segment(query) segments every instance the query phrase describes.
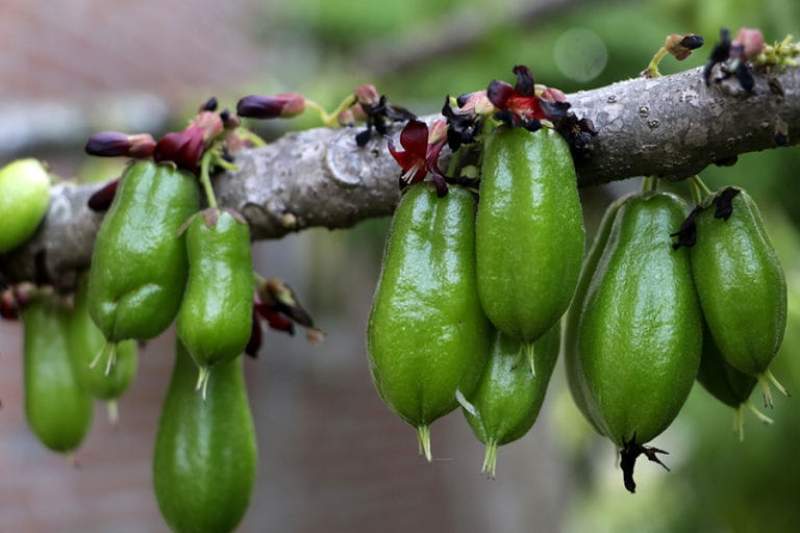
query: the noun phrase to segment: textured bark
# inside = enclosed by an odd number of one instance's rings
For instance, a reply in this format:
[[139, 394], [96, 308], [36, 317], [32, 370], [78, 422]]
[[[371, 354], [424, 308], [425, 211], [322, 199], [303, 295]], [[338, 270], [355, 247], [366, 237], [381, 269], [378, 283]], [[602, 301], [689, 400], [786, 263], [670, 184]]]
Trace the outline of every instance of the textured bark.
[[[705, 88], [699, 68], [653, 80], [638, 78], [568, 96], [578, 116], [591, 118], [598, 130], [588, 158], [577, 163], [580, 186], [588, 186], [643, 175], [656, 175], [670, 179], [682, 179], [698, 172], [711, 163], [729, 160], [739, 154], [776, 147], [775, 130], [785, 126], [790, 145], [800, 141], [800, 69], [793, 68], [773, 77], [758, 73], [755, 94], [747, 95], [732, 80]], [[238, 209], [248, 219], [255, 239], [276, 238], [307, 227], [341, 228], [350, 226], [362, 219], [390, 215], [399, 197], [397, 179], [400, 171], [386, 149], [386, 139], [374, 138], [365, 148], [356, 147], [354, 140], [355, 129], [317, 129], [288, 134], [263, 148], [245, 151], [237, 157], [238, 172], [217, 177], [215, 187], [221, 205]], [[35, 238], [21, 249], [0, 259], [0, 272], [10, 281], [37, 279], [72, 285], [74, 269], [87, 266], [100, 218], [85, 207], [87, 197], [98, 185], [77, 187], [55, 186], [51, 209]]]

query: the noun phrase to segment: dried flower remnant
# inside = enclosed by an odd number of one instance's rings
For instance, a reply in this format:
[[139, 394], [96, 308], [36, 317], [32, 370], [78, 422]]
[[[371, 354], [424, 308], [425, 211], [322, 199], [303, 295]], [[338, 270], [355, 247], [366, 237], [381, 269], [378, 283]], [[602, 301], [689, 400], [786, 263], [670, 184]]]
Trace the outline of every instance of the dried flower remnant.
[[356, 89], [355, 93], [356, 103], [363, 113], [367, 128], [357, 134], [355, 139], [358, 146], [364, 147], [371, 138], [374, 131], [381, 135], [389, 134], [389, 128], [392, 123], [416, 120], [416, 115], [404, 108], [390, 104], [385, 95], [380, 95], [375, 87], [370, 84], [363, 84]]

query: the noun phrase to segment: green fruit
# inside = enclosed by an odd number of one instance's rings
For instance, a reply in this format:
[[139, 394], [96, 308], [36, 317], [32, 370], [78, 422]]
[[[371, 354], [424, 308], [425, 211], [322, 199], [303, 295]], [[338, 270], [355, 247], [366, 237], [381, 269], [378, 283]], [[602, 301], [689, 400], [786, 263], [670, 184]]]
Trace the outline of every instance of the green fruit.
[[75, 363], [76, 376], [82, 388], [95, 398], [107, 401], [110, 420], [114, 423], [117, 419], [117, 406], [116, 401], [127, 389], [136, 376], [138, 363], [137, 342], [132, 340], [120, 342], [116, 349], [116, 364], [109, 368], [94, 359], [100, 354], [106, 343], [104, 336], [91, 319], [88, 310], [86, 277], [82, 276], [74, 298], [74, 305], [68, 325], [68, 340], [70, 353]]
[[610, 204], [606, 210], [600, 223], [592, 246], [584, 260], [574, 297], [566, 318], [564, 335], [565, 341], [565, 352], [564, 357], [567, 382], [573, 399], [580, 412], [599, 434], [604, 433], [595, 421], [595, 416], [590, 413], [587, 399], [588, 393], [577, 349], [577, 331], [579, 320], [583, 310], [586, 295], [593, 275], [605, 248], [617, 210], [628, 197], [623, 196]]
[[195, 392], [196, 367], [187, 350], [177, 341], [176, 360], [168, 392], [162, 409], [156, 441], [153, 466], [155, 493], [161, 512], [169, 526], [176, 532], [197, 533], [222, 533], [234, 530], [247, 509], [256, 474], [257, 452], [254, 429], [244, 382], [241, 357], [217, 366], [208, 383], [208, 396], [205, 400]]
[[755, 414], [757, 418], [766, 423], [772, 423], [771, 419], [759, 411], [749, 402], [749, 398], [758, 381], [757, 379], [739, 371], [727, 363], [714, 342], [712, 336], [704, 329], [703, 344], [703, 350], [697, 376], [697, 380], [710, 395], [735, 410], [734, 426], [739, 435], [740, 441], [744, 438], [743, 421], [743, 414], [745, 407]]
[[131, 165], [124, 174], [111, 207], [100, 228], [95, 245], [89, 279], [88, 303], [91, 316], [110, 344], [130, 339], [148, 339], [156, 336], [166, 329], [177, 314], [184, 288], [188, 268], [184, 238], [177, 233], [181, 226], [198, 208], [198, 192], [194, 177], [167, 164], [157, 164], [147, 161], [139, 161]]
[[199, 385], [203, 385], [207, 379], [209, 368], [237, 357], [244, 351], [251, 334], [254, 283], [248, 224], [237, 214], [210, 208], [194, 218], [189, 226], [186, 236], [189, 264], [188, 281], [177, 319], [177, 334], [201, 370]]
[[[705, 320], [716, 345], [727, 362], [741, 372], [761, 379], [770, 378], [768, 367], [780, 347], [786, 327], [787, 291], [785, 277], [776, 253], [767, 235], [762, 218], [756, 205], [747, 193], [740, 189], [730, 188], [714, 196], [714, 202], [706, 206], [696, 218], [697, 240], [691, 251], [692, 270]], [[720, 203], [730, 202], [729, 194], [734, 194], [729, 219], [717, 218]]]
[[477, 280], [481, 304], [487, 316], [498, 330], [529, 345], [551, 328], [567, 309], [575, 289], [581, 265], [585, 235], [574, 166], [568, 145], [558, 133], [546, 127], [534, 133], [521, 128], [510, 129], [501, 126], [489, 135], [484, 146], [476, 231]]
[[79, 447], [90, 426], [93, 412], [91, 398], [80, 386], [74, 371], [75, 362], [71, 358], [68, 348], [67, 331], [69, 317], [68, 310], [52, 296], [42, 294], [34, 296], [21, 313], [24, 326], [24, 363], [25, 407], [28, 424], [41, 442], [52, 451], [67, 452]]
[[578, 326], [577, 356], [586, 386], [588, 411], [604, 434], [622, 449], [622, 464], [627, 489], [633, 491], [635, 487], [632, 477], [633, 463], [638, 453], [647, 453], [655, 461], [655, 450], [642, 446], [666, 429], [681, 409], [690, 391], [698, 369], [702, 346], [702, 319], [692, 278], [688, 252], [684, 247], [673, 251], [670, 234], [679, 228], [685, 216], [685, 204], [674, 195], [663, 193], [646, 193], [627, 198], [617, 211], [607, 243], [588, 288]]
[[45, 216], [49, 205], [50, 195], [50, 179], [45, 169], [39, 161], [34, 159], [22, 159], [11, 162], [0, 170], [0, 215], [3, 221], [0, 231], [0, 253], [4, 253], [19, 246], [31, 237]]
[[382, 271], [374, 299], [368, 327], [367, 340], [371, 371], [378, 392], [387, 405], [405, 421], [417, 428], [421, 451], [430, 459], [429, 424], [457, 407], [456, 392], [469, 396], [475, 387], [486, 360], [489, 344], [489, 326], [480, 307], [475, 278], [474, 243], [474, 223], [475, 201], [471, 193], [457, 186], [451, 187], [449, 193], [441, 199], [427, 184], [417, 184], [407, 190], [395, 212], [388, 236]]
[[533, 425], [539, 413], [560, 348], [560, 323], [558, 322], [535, 343], [535, 374], [531, 373], [522, 343], [499, 332], [495, 332], [488, 361], [476, 389], [465, 406], [464, 413], [476, 437], [487, 446], [482, 471], [494, 477], [496, 467], [497, 447], [514, 441], [524, 436]]

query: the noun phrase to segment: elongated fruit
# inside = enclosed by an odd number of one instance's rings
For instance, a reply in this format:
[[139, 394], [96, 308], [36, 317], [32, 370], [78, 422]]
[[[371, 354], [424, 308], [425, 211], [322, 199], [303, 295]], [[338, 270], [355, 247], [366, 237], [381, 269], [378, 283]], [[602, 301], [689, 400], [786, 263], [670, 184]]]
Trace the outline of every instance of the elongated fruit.
[[244, 350], [250, 338], [254, 283], [248, 224], [242, 217], [235, 213], [217, 209], [208, 209], [194, 218], [188, 228], [186, 238], [189, 263], [189, 273], [187, 285], [177, 319], [177, 331], [179, 337], [200, 369], [199, 387], [203, 387], [208, 377], [210, 368], [239, 356]]
[[716, 345], [726, 361], [737, 370], [761, 380], [766, 398], [770, 398], [768, 383], [771, 379], [777, 384], [768, 369], [780, 346], [786, 328], [787, 290], [784, 274], [777, 255], [767, 235], [762, 218], [756, 205], [744, 190], [732, 187], [715, 194], [696, 218], [697, 240], [691, 251], [692, 269], [705, 320]]
[[585, 235], [574, 166], [568, 145], [558, 133], [546, 127], [532, 134], [523, 128], [509, 129], [501, 126], [490, 134], [484, 146], [476, 232], [477, 279], [481, 304], [487, 316], [498, 330], [525, 343], [528, 348], [558, 320], [567, 309], [574, 293], [581, 265]]
[[90, 315], [109, 342], [107, 353], [113, 363], [115, 343], [130, 339], [148, 339], [156, 336], [169, 326], [177, 313], [184, 289], [188, 268], [184, 238], [178, 235], [179, 228], [198, 208], [198, 192], [194, 177], [167, 164], [157, 164], [147, 161], [139, 161], [131, 165], [124, 174], [109, 211], [104, 219], [95, 244], [89, 277], [88, 302]]
[[74, 371], [74, 364], [68, 348], [67, 331], [69, 317], [67, 308], [52, 296], [41, 294], [35, 296], [23, 310], [22, 317], [24, 328], [24, 362], [25, 408], [28, 424], [41, 442], [51, 450], [59, 452], [70, 452], [79, 446], [91, 425], [93, 411], [91, 398], [80, 386]]
[[750, 395], [758, 382], [755, 378], [739, 371], [727, 363], [714, 342], [712, 336], [704, 329], [703, 350], [697, 376], [697, 380], [709, 394], [721, 402], [735, 410], [734, 423], [734, 430], [738, 433], [740, 441], [744, 439], [743, 418], [743, 412], [746, 407], [761, 421], [770, 424], [773, 420], [757, 410], [749, 400]]
[[127, 389], [136, 376], [138, 363], [138, 352], [136, 341], [131, 340], [119, 342], [116, 351], [116, 363], [111, 369], [101, 364], [92, 365], [93, 360], [102, 349], [106, 342], [102, 333], [89, 316], [87, 301], [87, 279], [83, 276], [75, 293], [74, 304], [68, 324], [68, 344], [71, 356], [75, 362], [75, 371], [80, 386], [93, 397], [107, 402], [109, 418], [113, 424], [117, 421], [118, 412], [117, 401]]
[[0, 169], [0, 218], [3, 222], [0, 226], [0, 253], [4, 253], [22, 244], [31, 237], [44, 217], [48, 208], [50, 196], [49, 190], [50, 184], [50, 179], [45, 169], [39, 161], [34, 159], [20, 159], [12, 162]]
[[440, 199], [426, 183], [409, 187], [395, 212], [387, 241], [380, 280], [375, 294], [367, 332], [368, 352], [373, 379], [380, 396], [394, 412], [417, 429], [421, 452], [430, 460], [430, 424], [457, 407], [456, 391], [468, 397], [473, 392], [488, 355], [489, 326], [480, 307], [475, 279], [474, 254], [474, 221], [475, 201], [471, 193], [457, 186], [451, 187], [447, 195]]
[[586, 386], [588, 410], [595, 424], [620, 448], [626, 487], [633, 492], [635, 488], [632, 473], [636, 457], [643, 452], [654, 461], [658, 450], [642, 446], [668, 428], [684, 403], [696, 376], [702, 347], [702, 320], [686, 248], [673, 250], [670, 234], [678, 229], [685, 217], [685, 204], [674, 195], [663, 193], [646, 193], [628, 198], [618, 209], [604, 250], [588, 288], [578, 326], [577, 352]]
[[624, 196], [611, 203], [606, 210], [598, 227], [592, 246], [584, 260], [574, 297], [565, 321], [564, 340], [564, 350], [565, 372], [569, 389], [575, 403], [579, 410], [598, 433], [603, 434], [601, 427], [595, 422], [596, 416], [590, 413], [587, 399], [588, 393], [586, 384], [578, 355], [577, 345], [578, 335], [577, 327], [583, 310], [586, 295], [591, 281], [604, 250], [618, 209], [628, 197]]
[[560, 348], [560, 322], [552, 328], [535, 343], [535, 357], [536, 373], [532, 374], [524, 353], [520, 348], [521, 342], [495, 331], [488, 361], [476, 389], [464, 406], [464, 414], [476, 437], [487, 446], [482, 471], [494, 477], [496, 468], [497, 448], [523, 437], [534, 424], [543, 402], [547, 388]]
[[208, 383], [208, 395], [205, 400], [195, 392], [196, 366], [185, 348], [177, 341], [176, 360], [168, 392], [162, 410], [156, 441], [153, 466], [155, 493], [162, 514], [172, 530], [182, 533], [224, 533], [234, 530], [247, 509], [256, 474], [257, 452], [254, 429], [243, 376], [241, 356], [218, 365]]

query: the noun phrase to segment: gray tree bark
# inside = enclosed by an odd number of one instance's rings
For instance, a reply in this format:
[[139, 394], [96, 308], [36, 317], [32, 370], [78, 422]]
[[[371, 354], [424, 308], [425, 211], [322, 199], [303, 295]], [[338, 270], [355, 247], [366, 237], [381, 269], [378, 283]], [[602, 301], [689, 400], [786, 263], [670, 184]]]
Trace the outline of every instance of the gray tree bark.
[[[755, 94], [747, 94], [732, 80], [705, 86], [699, 68], [656, 79], [632, 79], [600, 88], [568, 95], [577, 116], [591, 119], [599, 133], [591, 142], [589, 158], [576, 164], [581, 187], [638, 176], [653, 175], [672, 180], [686, 178], [713, 164], [744, 153], [777, 147], [776, 132], [783, 131], [792, 145], [800, 141], [800, 68], [791, 68], [780, 74], [757, 73]], [[398, 183], [399, 170], [386, 148], [386, 138], [374, 138], [362, 149], [354, 143], [355, 128], [332, 129], [320, 128], [288, 134], [266, 147], [244, 151], [237, 156], [238, 171], [220, 176], [214, 182], [220, 206], [235, 208], [247, 217], [254, 239], [280, 238], [288, 233], [310, 227], [344, 228], [366, 218], [390, 215], [399, 198]], [[0, 273], [8, 281], [37, 280], [71, 287], [76, 270], [88, 266], [94, 239], [102, 217], [89, 211], [85, 202], [98, 185], [75, 186], [59, 185], [53, 188], [50, 211], [34, 238], [19, 250], [0, 258]]]

